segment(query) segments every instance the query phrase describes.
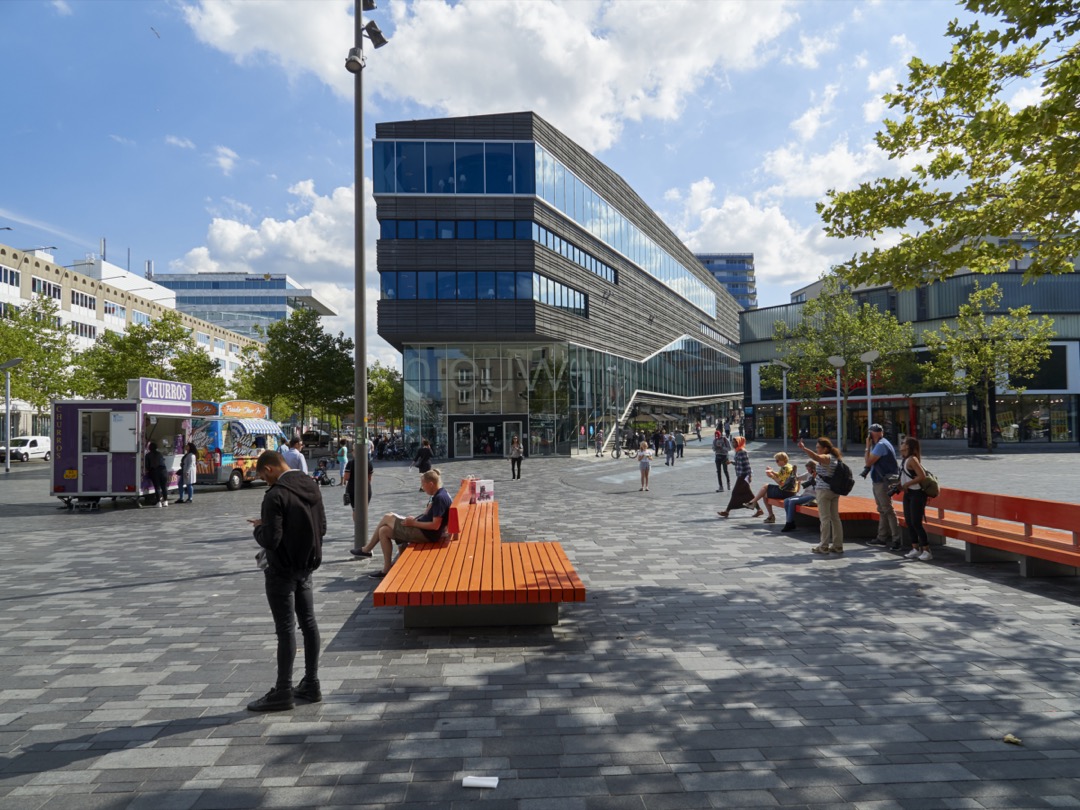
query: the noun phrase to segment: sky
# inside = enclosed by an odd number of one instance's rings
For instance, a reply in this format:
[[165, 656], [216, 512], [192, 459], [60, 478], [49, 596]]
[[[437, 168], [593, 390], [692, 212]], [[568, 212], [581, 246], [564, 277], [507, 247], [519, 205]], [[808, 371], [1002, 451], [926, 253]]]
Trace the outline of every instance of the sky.
[[[368, 48], [364, 84], [368, 359], [400, 367], [400, 356], [375, 333], [378, 290], [369, 152], [376, 122], [534, 110], [620, 174], [694, 252], [754, 252], [760, 307], [778, 305], [861, 246], [827, 238], [814, 207], [828, 191], [904, 171], [877, 148], [873, 138], [888, 110], [880, 96], [904, 79], [911, 57], [938, 62], [947, 56], [946, 24], [963, 10], [942, 0], [383, 0], [368, 15], [391, 41], [377, 52]], [[140, 272], [150, 259], [159, 273], [216, 270], [286, 272], [339, 311], [324, 322], [328, 330], [353, 335], [354, 81], [343, 65], [353, 39], [353, 0], [6, 0], [0, 3], [0, 30], [5, 31], [4, 123], [0, 130], [0, 214], [1, 240], [23, 250], [48, 245], [60, 265], [97, 253], [105, 237], [109, 262]]]

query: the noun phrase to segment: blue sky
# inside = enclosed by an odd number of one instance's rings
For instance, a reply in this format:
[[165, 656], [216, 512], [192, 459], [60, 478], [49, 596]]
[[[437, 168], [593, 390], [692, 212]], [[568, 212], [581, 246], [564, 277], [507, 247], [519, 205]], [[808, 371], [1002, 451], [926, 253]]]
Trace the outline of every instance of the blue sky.
[[[392, 42], [367, 58], [365, 112], [368, 144], [376, 122], [534, 109], [622, 175], [695, 251], [754, 251], [761, 306], [787, 303], [791, 292], [849, 256], [856, 246], [825, 238], [813, 206], [827, 190], [902, 171], [874, 147], [873, 136], [886, 112], [879, 96], [902, 79], [911, 56], [937, 61], [946, 55], [945, 25], [961, 8], [938, 0], [784, 2], [780, 0], [458, 0], [382, 0], [372, 17]], [[343, 64], [352, 39], [352, 0], [9, 0], [0, 4], [0, 28], [6, 32], [0, 226], [12, 227], [2, 238], [20, 249], [48, 245], [63, 265], [95, 252], [105, 236], [109, 261], [138, 271], [152, 258], [157, 272], [222, 269], [286, 272], [334, 304], [340, 313], [327, 327], [352, 334], [353, 83]], [[397, 364], [397, 353], [375, 336], [374, 203], [368, 197], [369, 358]]]

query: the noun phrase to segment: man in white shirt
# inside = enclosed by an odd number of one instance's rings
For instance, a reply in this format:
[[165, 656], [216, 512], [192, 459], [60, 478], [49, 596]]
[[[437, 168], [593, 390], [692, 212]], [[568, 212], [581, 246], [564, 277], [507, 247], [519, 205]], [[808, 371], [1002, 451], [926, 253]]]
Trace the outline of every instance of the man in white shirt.
[[291, 470], [300, 470], [307, 475], [308, 469], [306, 459], [300, 451], [303, 446], [301, 439], [294, 438], [289, 443], [288, 447], [282, 448], [281, 455]]

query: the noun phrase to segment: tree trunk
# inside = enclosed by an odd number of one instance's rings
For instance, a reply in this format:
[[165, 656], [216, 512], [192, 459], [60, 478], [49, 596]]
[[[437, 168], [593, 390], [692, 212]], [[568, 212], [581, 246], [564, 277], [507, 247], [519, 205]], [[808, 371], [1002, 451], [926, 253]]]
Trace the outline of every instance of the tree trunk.
[[983, 405], [984, 421], [984, 438], [988, 453], [993, 453], [993, 436], [991, 426], [991, 415], [990, 410], [991, 398], [991, 389], [990, 380], [986, 379], [984, 386], [984, 401]]

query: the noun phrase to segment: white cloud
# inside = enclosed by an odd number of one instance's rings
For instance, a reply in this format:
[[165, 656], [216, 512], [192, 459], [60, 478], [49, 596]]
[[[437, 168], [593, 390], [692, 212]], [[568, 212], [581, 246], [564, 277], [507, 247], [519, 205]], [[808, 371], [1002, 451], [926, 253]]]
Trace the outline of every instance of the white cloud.
[[215, 147], [214, 152], [211, 157], [211, 163], [221, 169], [225, 176], [229, 176], [234, 169], [239, 156], [236, 152], [227, 147], [219, 145]]
[[[824, 117], [831, 112], [840, 85], [830, 84], [823, 90], [820, 104], [811, 107], [789, 125], [799, 136], [804, 141], [812, 139], [825, 122]], [[816, 100], [817, 94], [815, 93], [812, 99]]]
[[[616, 140], [625, 122], [647, 119], [675, 120], [693, 93], [722, 78], [722, 72], [750, 70], [768, 58], [767, 46], [796, 19], [787, 0], [749, 3], [702, 3], [691, 0], [670, 0], [644, 14], [639, 3], [491, 0], [431, 1], [389, 4], [390, 21], [379, 11], [373, 17], [391, 38], [391, 45], [369, 56], [364, 76], [375, 107], [379, 95], [408, 99], [441, 115], [465, 115], [533, 109], [591, 151], [603, 150]], [[256, 3], [239, 0], [203, 0], [182, 7], [185, 18], [199, 39], [245, 63], [263, 59], [279, 64], [291, 75], [310, 72], [348, 99], [354, 82], [342, 65], [352, 37], [351, 0], [328, 0], [319, 4]], [[724, 32], [722, 48], [717, 46], [717, 32]]]
[[819, 199], [831, 188], [848, 189], [869, 177], [890, 172], [888, 157], [872, 143], [867, 143], [858, 151], [850, 151], [846, 140], [838, 140], [826, 153], [808, 153], [801, 148], [787, 145], [766, 154], [762, 164], [762, 171], [780, 181], [770, 187], [761, 195], [763, 199], [795, 197]]
[[800, 33], [799, 38], [801, 49], [798, 53], [791, 51], [783, 58], [784, 64], [794, 64], [810, 69], [816, 69], [820, 66], [819, 58], [822, 54], [827, 53], [837, 48], [837, 40], [828, 36], [810, 36]]
[[[303, 180], [288, 190], [296, 199], [296, 207], [301, 213], [293, 219], [265, 218], [255, 224], [226, 216], [215, 216], [209, 227], [205, 245], [192, 249], [182, 258], [169, 264], [172, 272], [222, 272], [287, 273], [334, 308], [338, 315], [322, 319], [324, 326], [331, 333], [342, 331], [351, 338], [354, 334], [354, 191], [352, 187], [338, 187], [325, 196], [318, 194], [312, 180]], [[376, 334], [379, 287], [374, 250], [377, 228], [371, 185], [368, 180], [365, 184], [368, 200], [365, 210], [366, 245], [365, 262], [367, 271], [366, 300], [368, 360], [398, 366], [401, 356]], [[224, 203], [239, 206], [239, 214], [250, 214], [249, 208], [226, 198]]]
[[52, 0], [51, 4], [54, 10], [61, 16], [70, 16], [73, 14], [73, 10], [67, 0]]
[[1040, 104], [1043, 100], [1045, 96], [1044, 88], [1040, 86], [1025, 86], [1019, 88], [1008, 101], [1008, 105], [1014, 113], [1028, 106], [1032, 106]]
[[184, 149], [195, 149], [195, 144], [189, 139], [172, 135], [167, 135], [164, 142], [169, 145]]
[[109, 137], [115, 142], [127, 147], [135, 146], [136, 142], [133, 140], [120, 135], [114, 134], [110, 134]]

